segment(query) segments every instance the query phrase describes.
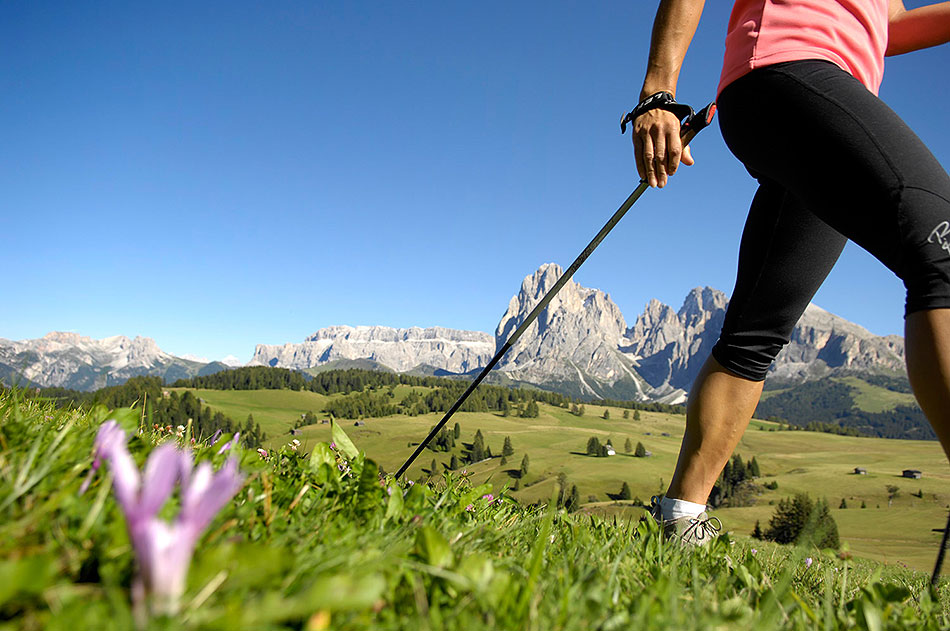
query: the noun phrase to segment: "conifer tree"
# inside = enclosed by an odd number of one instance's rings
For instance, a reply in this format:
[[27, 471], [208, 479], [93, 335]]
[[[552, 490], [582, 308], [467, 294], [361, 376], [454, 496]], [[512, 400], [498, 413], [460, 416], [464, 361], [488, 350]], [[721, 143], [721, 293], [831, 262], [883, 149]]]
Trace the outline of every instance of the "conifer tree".
[[586, 450], [586, 454], [590, 456], [599, 456], [601, 452], [601, 445], [598, 438], [594, 436], [591, 436], [588, 441]]
[[619, 499], [624, 500], [630, 500], [632, 496], [631, 490], [626, 480], [623, 484], [620, 492]]
[[759, 539], [759, 540], [763, 539], [764, 535], [761, 529], [759, 520], [757, 520], [753, 531], [751, 534], [752, 538]]
[[510, 437], [511, 436], [506, 436], [504, 442], [502, 453], [503, 456], [510, 456], [514, 454], [514, 452]]
[[477, 430], [473, 443], [470, 462], [478, 462], [485, 459], [486, 455], [484, 441], [481, 431]]
[[633, 420], [637, 421], [641, 420], [640, 410], [634, 410]]
[[520, 469], [520, 473], [521, 477], [525, 477], [527, 475], [529, 467], [529, 458], [527, 454], [525, 454], [521, 463]]
[[453, 434], [454, 432], [454, 438], [457, 439], [461, 437], [461, 429], [460, 425], [457, 421], [454, 426]]
[[576, 510], [580, 507], [580, 497], [579, 492], [576, 485], [572, 485], [571, 491], [570, 495], [568, 499], [565, 503], [565, 507], [568, 512], [572, 512]]
[[624, 448], [624, 452], [626, 453], [630, 453], [633, 451], [633, 447], [631, 439], [628, 437], [625, 442]]
[[602, 418], [605, 420], [609, 420], [610, 416], [609, 411], [608, 409], [605, 409], [603, 413]]
[[623, 412], [622, 416], [624, 420], [628, 420], [630, 417], [630, 411], [625, 409]]
[[755, 457], [753, 456], [749, 463], [749, 477], [756, 478], [761, 477], [759, 465]]
[[456, 455], [453, 454], [451, 458], [450, 464], [450, 468], [451, 470], [455, 470], [459, 469], [460, 465], [459, 461]]
[[765, 534], [765, 538], [781, 543], [808, 543], [817, 547], [837, 549], [839, 545], [839, 536], [837, 526], [831, 514], [826, 500], [812, 501], [807, 494], [798, 494], [793, 498], [781, 500], [770, 522], [769, 530]]
[[635, 450], [634, 455], [637, 457], [646, 457], [646, 450], [642, 443], [638, 441]]

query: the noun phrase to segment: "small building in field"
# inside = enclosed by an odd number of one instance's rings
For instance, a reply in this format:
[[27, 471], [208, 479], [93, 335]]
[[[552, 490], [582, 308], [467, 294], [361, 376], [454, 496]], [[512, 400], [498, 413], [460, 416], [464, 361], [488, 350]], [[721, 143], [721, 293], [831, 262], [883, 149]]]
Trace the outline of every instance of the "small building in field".
[[921, 479], [922, 475], [921, 471], [912, 469], [907, 469], [902, 471], [902, 476], [906, 478], [917, 479]]
[[297, 435], [301, 435], [303, 430], [295, 428], [290, 430], [290, 434], [295, 436]]
[[853, 473], [856, 475], [867, 475], [867, 471], [865, 468], [861, 467], [855, 467]]
[[616, 455], [616, 452], [613, 446], [608, 444], [606, 447], [606, 455], [608, 456], [612, 456]]
[[365, 426], [365, 422], [363, 421], [356, 421], [354, 424], [354, 426]]

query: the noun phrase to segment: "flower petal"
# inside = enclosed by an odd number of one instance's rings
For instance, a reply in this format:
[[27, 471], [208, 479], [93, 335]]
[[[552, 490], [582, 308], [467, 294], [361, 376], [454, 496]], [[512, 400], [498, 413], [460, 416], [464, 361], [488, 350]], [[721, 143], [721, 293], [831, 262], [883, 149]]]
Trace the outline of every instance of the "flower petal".
[[137, 498], [140, 487], [140, 477], [138, 469], [126, 446], [126, 435], [116, 421], [112, 420], [105, 422], [97, 435], [96, 442], [97, 455], [107, 460], [113, 475], [113, 487], [120, 506], [128, 519], [130, 515], [136, 515]]
[[180, 596], [184, 591], [187, 574], [194, 548], [195, 539], [182, 531], [178, 525], [170, 525], [160, 519], [148, 519], [138, 538], [136, 550], [155, 613], [170, 615], [177, 613]]
[[217, 453], [219, 455], [230, 449], [237, 444], [240, 437], [240, 432], [236, 432], [229, 441], [222, 445], [219, 449]]
[[183, 493], [182, 506], [179, 521], [198, 536], [208, 525], [217, 513], [237, 492], [243, 486], [244, 476], [238, 471], [237, 460], [230, 457], [222, 468], [212, 476], [210, 466], [206, 461], [199, 466], [192, 480]]
[[184, 454], [171, 443], [165, 443], [154, 450], [150, 455], [145, 466], [140, 497], [138, 507], [140, 518], [155, 516], [173, 492], [175, 484], [181, 476], [181, 459]]

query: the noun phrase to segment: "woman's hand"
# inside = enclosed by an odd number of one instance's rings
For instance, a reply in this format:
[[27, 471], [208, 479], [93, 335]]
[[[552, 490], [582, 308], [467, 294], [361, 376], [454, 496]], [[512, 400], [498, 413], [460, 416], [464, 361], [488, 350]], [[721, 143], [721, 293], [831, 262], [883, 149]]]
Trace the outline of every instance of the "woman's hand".
[[695, 164], [688, 147], [683, 148], [680, 137], [680, 123], [676, 116], [670, 112], [662, 109], [652, 109], [637, 117], [633, 123], [633, 140], [636, 165], [640, 178], [652, 187], [661, 188], [666, 185], [668, 177], [674, 174], [681, 162], [688, 166]]

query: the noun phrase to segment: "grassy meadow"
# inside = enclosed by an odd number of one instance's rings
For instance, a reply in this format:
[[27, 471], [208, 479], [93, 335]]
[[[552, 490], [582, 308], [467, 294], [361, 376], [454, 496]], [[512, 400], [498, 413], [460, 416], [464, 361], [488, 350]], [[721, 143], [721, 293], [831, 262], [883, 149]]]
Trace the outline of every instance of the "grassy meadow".
[[[309, 631], [522, 629], [531, 631], [646, 628], [794, 630], [821, 629], [946, 629], [950, 623], [950, 581], [931, 591], [926, 573], [805, 546], [783, 546], [726, 535], [704, 549], [686, 550], [663, 540], [652, 520], [593, 515], [513, 501], [493, 460], [465, 472], [445, 472], [423, 482], [397, 481], [380, 473], [374, 457], [397, 465], [405, 450], [386, 447], [386, 431], [409, 442], [432, 418], [367, 419], [365, 426], [315, 426], [303, 435], [307, 449], [275, 444], [264, 454], [231, 443], [227, 449], [189, 432], [151, 426], [137, 409], [56, 409], [51, 403], [0, 391], [0, 626], [1, 630], [305, 629]], [[591, 405], [582, 419], [545, 406], [539, 419], [520, 420], [465, 414], [463, 436], [479, 425], [493, 447], [510, 434], [517, 454], [535, 448], [522, 500], [551, 486], [545, 474], [565, 467], [580, 485], [617, 484], [609, 475], [628, 475], [640, 467], [657, 467], [673, 456], [674, 436], [652, 439], [653, 458], [612, 457], [587, 465], [571, 452], [591, 432], [639, 434], [646, 440], [683, 422], [675, 416], [644, 414], [639, 424], [605, 421]], [[185, 516], [202, 467], [219, 471], [235, 465], [242, 475], [238, 492], [218, 504], [186, 562], [187, 576], [171, 602], [154, 585], [167, 584], [166, 567], [151, 566], [150, 580], [142, 582], [143, 535], [180, 550], [180, 540], [163, 538], [161, 528], [145, 530], [132, 526], [132, 511], [163, 497], [151, 519], [173, 528], [194, 518]], [[130, 461], [118, 469], [110, 459], [96, 472], [94, 444], [108, 418], [118, 422]], [[162, 476], [152, 463], [181, 449], [197, 467], [177, 491], [156, 489]], [[130, 480], [130, 467], [144, 471], [141, 505], [133, 510], [120, 495], [118, 479]], [[755, 439], [805, 439], [792, 434], [755, 430]], [[294, 393], [274, 393], [298, 404]], [[586, 507], [604, 511], [602, 501]]]
[[[843, 541], [855, 555], [923, 571], [932, 569], [940, 535], [931, 529], [944, 527], [950, 499], [950, 469], [937, 442], [861, 438], [801, 431], [779, 431], [776, 424], [754, 419], [736, 451], [746, 461], [755, 455], [763, 476], [759, 483], [777, 482], [777, 490], [762, 490], [754, 506], [716, 510], [726, 529], [738, 536], [747, 536], [758, 520], [764, 530], [779, 500], [799, 492], [827, 498]], [[529, 455], [529, 472], [509, 495], [526, 504], [546, 501], [557, 491], [559, 473], [578, 488], [584, 513], [637, 516], [643, 512], [630, 501], [615, 501], [625, 481], [634, 497], [649, 505], [650, 496], [664, 491], [674, 468], [685, 421], [684, 416], [640, 411], [640, 421], [622, 419], [624, 409], [587, 405], [581, 418], [562, 408], [541, 404], [539, 417], [527, 419], [493, 413], [457, 413], [447, 427], [460, 423], [461, 435], [454, 452], [424, 451], [406, 474], [409, 479], [428, 479], [433, 458], [439, 474], [480, 429], [495, 458], [465, 467], [477, 483], [490, 482], [495, 488], [514, 487], [524, 455]], [[242, 421], [250, 413], [268, 435], [267, 445], [274, 448], [295, 438], [288, 431], [307, 410], [319, 415], [327, 396], [284, 390], [231, 391], [193, 390], [206, 404]], [[386, 471], [395, 472], [442, 414], [428, 414], [415, 417], [401, 415], [363, 419], [364, 426], [355, 426], [355, 421], [340, 421], [357, 444]], [[330, 424], [301, 427], [302, 450], [330, 439]], [[618, 455], [599, 459], [584, 454], [590, 436], [612, 441]], [[652, 455], [644, 459], [623, 452], [627, 438], [635, 446], [640, 441]], [[510, 436], [515, 453], [502, 466], [500, 456], [505, 437]], [[921, 469], [922, 480], [901, 478], [902, 469]], [[399, 385], [394, 395], [401, 400], [413, 387]], [[854, 467], [865, 467], [867, 475], [853, 475]], [[896, 495], [889, 492], [888, 486], [898, 487]], [[839, 508], [843, 498], [848, 508]]]

